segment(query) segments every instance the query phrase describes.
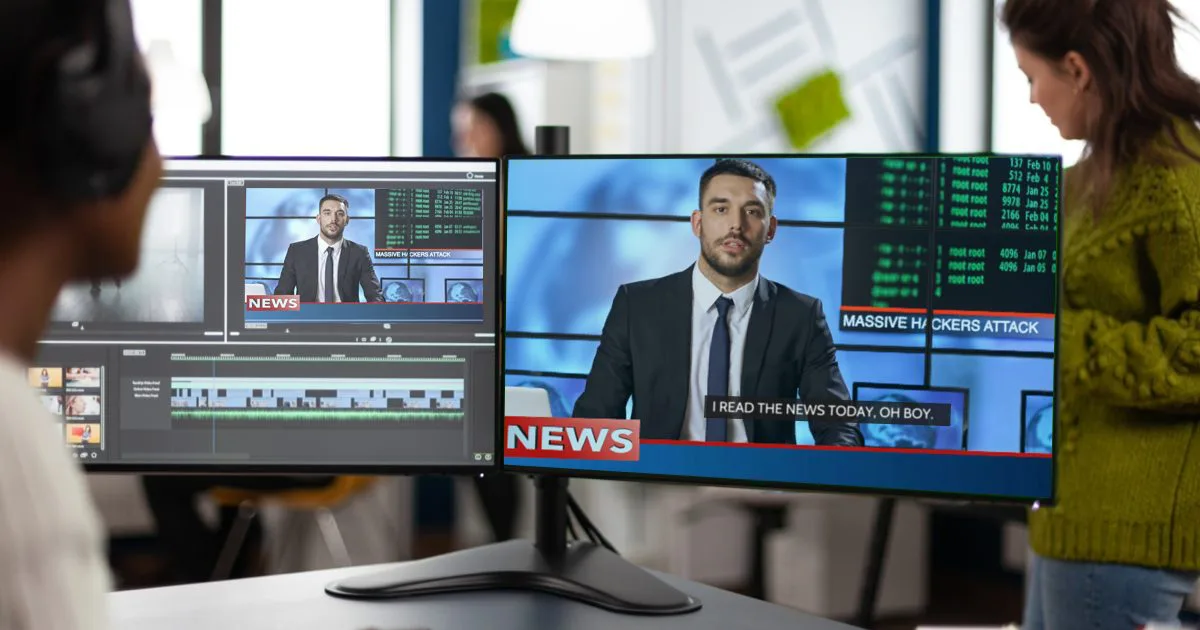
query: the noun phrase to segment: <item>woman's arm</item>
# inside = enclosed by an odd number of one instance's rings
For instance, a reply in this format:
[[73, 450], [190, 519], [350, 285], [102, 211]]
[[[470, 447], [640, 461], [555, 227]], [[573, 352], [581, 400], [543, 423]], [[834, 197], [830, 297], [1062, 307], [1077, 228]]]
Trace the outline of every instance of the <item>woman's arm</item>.
[[1156, 317], [1147, 323], [1118, 321], [1092, 310], [1069, 310], [1062, 313], [1060, 349], [1063, 359], [1065, 386], [1074, 388], [1083, 396], [1100, 400], [1113, 405], [1165, 411], [1200, 412], [1200, 311], [1190, 309], [1178, 318]]
[[[1121, 321], [1092, 309], [1062, 309], [1059, 331], [1059, 351], [1066, 387], [1073, 387], [1082, 395], [1115, 405], [1163, 411], [1200, 412], [1200, 221], [1196, 196], [1184, 193], [1172, 173], [1167, 173], [1144, 201], [1164, 210], [1152, 219], [1136, 227], [1132, 236], [1142, 241], [1153, 272], [1144, 275], [1143, 290], [1159, 297], [1160, 314], [1146, 322]], [[1094, 260], [1104, 255], [1102, 245], [1087, 254]]]

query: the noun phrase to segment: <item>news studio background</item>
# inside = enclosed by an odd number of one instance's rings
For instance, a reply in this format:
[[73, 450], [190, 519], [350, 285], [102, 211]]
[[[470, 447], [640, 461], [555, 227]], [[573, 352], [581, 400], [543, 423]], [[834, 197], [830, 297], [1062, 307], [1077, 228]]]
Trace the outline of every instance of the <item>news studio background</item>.
[[[370, 297], [359, 285], [355, 298], [342, 297], [344, 304], [327, 306], [310, 302], [295, 309], [256, 309], [248, 305], [245, 314], [247, 322], [339, 321], [343, 322], [456, 321], [483, 321], [483, 274], [482, 193], [478, 190], [431, 190], [352, 188], [295, 188], [255, 187], [246, 189], [245, 295], [274, 295], [290, 244], [316, 238], [319, 201], [327, 194], [337, 194], [349, 202], [344, 238], [365, 247], [380, 285], [380, 295]], [[436, 211], [440, 216], [438, 225], [413, 225]], [[422, 208], [425, 216], [415, 216]], [[376, 304], [393, 305], [381, 309]]]
[[[1052, 489], [1052, 404], [1059, 161], [1040, 158], [911, 158], [791, 156], [752, 158], [776, 179], [778, 232], [761, 257], [761, 276], [822, 301], [844, 379], [854, 400], [949, 406], [949, 426], [862, 423], [865, 449], [816, 447], [805, 421], [795, 423], [795, 447], [642, 441], [638, 461], [593, 461], [539, 457], [505, 458], [506, 465], [524, 469], [559, 469], [786, 485], [808, 485], [1033, 499], [1049, 497]], [[700, 246], [687, 221], [698, 203], [700, 177], [713, 158], [520, 158], [507, 160], [505, 383], [547, 390], [555, 418], [569, 418], [595, 357], [599, 336], [619, 285], [683, 271], [696, 261]], [[926, 326], [932, 296], [933, 327]]]

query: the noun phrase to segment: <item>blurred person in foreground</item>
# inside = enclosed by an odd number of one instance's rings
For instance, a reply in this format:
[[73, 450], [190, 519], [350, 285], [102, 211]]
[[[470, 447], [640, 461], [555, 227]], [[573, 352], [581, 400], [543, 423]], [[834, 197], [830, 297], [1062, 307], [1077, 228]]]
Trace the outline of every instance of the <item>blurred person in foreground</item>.
[[71, 460], [61, 439], [47, 430], [55, 422], [27, 383], [26, 373], [39, 353], [39, 342], [59, 292], [68, 282], [127, 276], [138, 266], [141, 236], [151, 196], [158, 185], [162, 167], [151, 129], [149, 81], [134, 39], [128, 1], [5, 0], [0, 3], [0, 83], [6, 96], [0, 102], [0, 185], [20, 233], [0, 251], [0, 463], [0, 625], [7, 630], [74, 630], [107, 628], [106, 595], [112, 585], [103, 527], [79, 466]]
[[1181, 69], [1175, 54], [1175, 10], [1168, 0], [1006, 0], [1000, 17], [1010, 36], [1020, 68], [1030, 81], [1031, 101], [1041, 107], [1065, 139], [1085, 140], [1084, 157], [1064, 174], [1063, 277], [1058, 348], [1057, 505], [1033, 509], [1029, 519], [1032, 560], [1028, 570], [1023, 630], [1130, 629], [1152, 622], [1175, 623], [1200, 571], [1200, 192], [1200, 84]]
[[[531, 154], [521, 136], [518, 118], [513, 106], [506, 96], [496, 93], [486, 93], [462, 100], [455, 106], [451, 118], [454, 149], [457, 157], [490, 158], [496, 159], [506, 156], [522, 156]], [[504, 541], [514, 537], [521, 496], [519, 481], [516, 476], [503, 473], [492, 473], [475, 478], [476, 488], [495, 540]], [[501, 244], [504, 238], [502, 219], [500, 224]]]

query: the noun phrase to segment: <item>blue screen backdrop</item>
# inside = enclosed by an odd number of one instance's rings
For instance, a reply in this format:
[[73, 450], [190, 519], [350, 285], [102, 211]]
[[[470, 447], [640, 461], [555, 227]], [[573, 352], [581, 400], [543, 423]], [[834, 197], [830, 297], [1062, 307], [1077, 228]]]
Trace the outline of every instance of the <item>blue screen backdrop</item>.
[[[554, 415], [570, 416], [594, 357], [605, 319], [619, 285], [682, 271], [695, 262], [700, 248], [687, 220], [699, 203], [699, 178], [713, 158], [568, 158], [507, 160], [505, 384], [542, 387], [550, 391]], [[966, 450], [1021, 455], [1023, 430], [1035, 409], [1023, 416], [1023, 391], [1053, 391], [1053, 340], [936, 336], [930, 349], [924, 333], [888, 333], [840, 330], [844, 230], [846, 187], [846, 158], [797, 156], [752, 159], [775, 177], [778, 191], [774, 212], [780, 223], [775, 240], [766, 247], [761, 264], [762, 276], [822, 300], [847, 386], [862, 383], [966, 389], [969, 393], [967, 408], [954, 410], [969, 417]], [[1052, 466], [1049, 460], [1014, 465], [1014, 475], [1029, 474], [1028, 497], [1049, 492]], [[934, 448], [962, 450], [960, 428], [939, 433]], [[1051, 430], [1042, 427], [1037, 437], [1027, 439], [1030, 452], [1048, 452]], [[812, 444], [812, 438], [804, 423], [797, 423], [797, 444]], [[948, 402], [958, 394], [928, 393], [915, 399]], [[629, 467], [590, 462], [580, 468], [619, 471]], [[946, 491], [987, 494], [982, 484], [975, 493], [962, 484]], [[885, 437], [877, 437], [868, 446], [887, 446]], [[548, 466], [544, 460], [507, 463]]]
[[445, 296], [446, 279], [482, 278], [482, 254], [478, 252], [456, 251], [452, 257], [431, 260], [376, 257], [375, 252], [375, 189], [341, 189], [247, 188], [246, 195], [245, 277], [247, 283], [261, 283], [266, 293], [272, 293], [276, 286], [288, 248], [292, 243], [316, 237], [318, 230], [316, 219], [319, 199], [327, 193], [340, 194], [350, 202], [348, 213], [350, 220], [345, 229], [345, 237], [368, 248], [387, 301], [420, 303], [450, 301]]

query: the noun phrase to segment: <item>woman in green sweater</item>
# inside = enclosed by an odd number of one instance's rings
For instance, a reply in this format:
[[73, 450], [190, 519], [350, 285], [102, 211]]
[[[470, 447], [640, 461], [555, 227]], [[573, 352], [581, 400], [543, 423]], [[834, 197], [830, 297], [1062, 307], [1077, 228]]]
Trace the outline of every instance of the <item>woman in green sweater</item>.
[[1031, 88], [1031, 100], [1042, 108], [1064, 138], [1086, 141], [1084, 156], [1064, 177], [1063, 270], [1058, 344], [1059, 400], [1056, 431], [1058, 500], [1055, 506], [1036, 509], [1030, 514], [1030, 538], [1034, 553], [1028, 574], [1024, 630], [1131, 629], [1148, 622], [1174, 622], [1200, 573], [1200, 129], [1200, 85], [1181, 70], [1174, 52], [1174, 10], [1168, 0], [1006, 0], [1001, 17]]

